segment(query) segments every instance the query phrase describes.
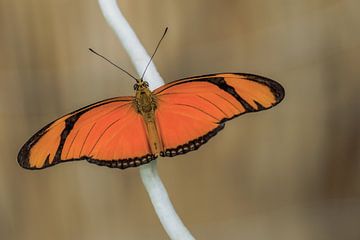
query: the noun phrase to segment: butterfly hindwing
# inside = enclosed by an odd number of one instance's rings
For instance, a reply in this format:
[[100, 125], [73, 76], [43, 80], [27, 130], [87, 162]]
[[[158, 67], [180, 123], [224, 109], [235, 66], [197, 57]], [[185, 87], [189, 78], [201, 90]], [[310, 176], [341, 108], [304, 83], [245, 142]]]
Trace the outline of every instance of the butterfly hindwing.
[[167, 156], [173, 156], [185, 153], [196, 149], [206, 142], [224, 127], [224, 122], [248, 112], [254, 112], [267, 109], [272, 107], [279, 103], [284, 97], [284, 90], [282, 86], [273, 80], [259, 76], [250, 74], [230, 73], [225, 73], [221, 74], [215, 74], [183, 79], [169, 83], [155, 90], [154, 92], [158, 101], [158, 107], [156, 113], [160, 133], [164, 146], [164, 150], [160, 155]]

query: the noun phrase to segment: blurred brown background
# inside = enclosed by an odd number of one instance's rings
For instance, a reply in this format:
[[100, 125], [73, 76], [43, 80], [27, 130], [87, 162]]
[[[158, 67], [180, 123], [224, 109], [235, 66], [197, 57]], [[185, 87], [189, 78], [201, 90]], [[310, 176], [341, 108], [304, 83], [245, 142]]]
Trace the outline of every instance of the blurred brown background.
[[[249, 114], [229, 122], [221, 133], [198, 151], [180, 157], [159, 159], [159, 171], [179, 214], [197, 239], [298, 240], [360, 240], [360, 96], [360, 69], [359, 65], [360, 45], [360, 3], [356, 0], [319, 0], [287, 1], [233, 0], [229, 1], [201, 0], [169, 1], [163, 0], [143, 1], [118, 0], [123, 12], [149, 52], [153, 50], [165, 27], [169, 26], [169, 32], [154, 61], [166, 82], [187, 76], [226, 71], [255, 73], [273, 78], [283, 84], [286, 90], [285, 100], [274, 109], [256, 114]], [[30, 240], [167, 239], [154, 211], [139, 177], [138, 169], [118, 170], [101, 167], [83, 162], [64, 164], [41, 171], [28, 171], [19, 167], [16, 161], [17, 152], [24, 142], [37, 130], [59, 116], [93, 102], [110, 97], [133, 94], [131, 79], [87, 50], [91, 46], [130, 71], [135, 72], [128, 57], [102, 16], [96, 1], [46, 0], [0, 0], [0, 150], [1, 154], [0, 181], [0, 240]]]

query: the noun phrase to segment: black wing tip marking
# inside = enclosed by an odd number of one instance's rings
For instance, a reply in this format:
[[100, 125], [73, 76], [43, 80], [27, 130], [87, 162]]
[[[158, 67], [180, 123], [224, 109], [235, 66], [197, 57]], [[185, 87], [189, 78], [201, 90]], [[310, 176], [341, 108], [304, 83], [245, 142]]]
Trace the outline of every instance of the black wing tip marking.
[[27, 156], [26, 157], [26, 152], [25, 154], [22, 150], [22, 148], [18, 154], [17, 159], [18, 164], [23, 168], [26, 169], [31, 169], [29, 162], [29, 160]]
[[285, 95], [285, 90], [283, 86], [279, 83], [269, 78], [258, 75], [247, 73], [233, 73], [233, 74], [241, 76], [245, 76], [248, 79], [265, 85], [269, 87], [274, 95], [276, 100], [276, 103], [272, 105], [274, 106], [279, 103], [284, 99]]
[[273, 103], [270, 107], [266, 107], [262, 106], [259, 102], [255, 101], [254, 101], [257, 106], [257, 109], [252, 108], [249, 104], [238, 95], [234, 97], [238, 99], [240, 98], [240, 102], [244, 107], [247, 111], [241, 113], [233, 116], [229, 118], [225, 118], [220, 121], [219, 123], [223, 123], [232, 119], [240, 116], [247, 113], [256, 112], [270, 109], [278, 104], [284, 99], [285, 95], [285, 91], [282, 85], [275, 81], [271, 79], [257, 75], [253, 74], [245, 73], [230, 73], [233, 74], [241, 76], [245, 76], [247, 80], [248, 79], [265, 85], [269, 87], [275, 97], [275, 103]]
[[28, 169], [30, 168], [29, 161], [29, 156], [28, 158], [29, 152], [27, 148], [28, 148], [27, 142], [20, 150], [17, 156], [17, 161], [20, 166], [26, 169]]
[[20, 166], [26, 169], [35, 169], [31, 167], [30, 168], [29, 157], [30, 151], [32, 147], [33, 146], [34, 146], [47, 131], [47, 129], [56, 121], [53, 121], [45, 126], [37, 132], [23, 145], [19, 151], [17, 158], [17, 161]]
[[219, 126], [218, 126], [206, 134], [196, 139], [190, 141], [184, 144], [178, 146], [174, 148], [166, 149], [164, 151], [160, 152], [160, 156], [165, 157], [173, 157], [177, 155], [181, 155], [191, 151], [197, 150], [199, 147], [206, 143], [220, 131], [224, 128], [225, 124], [220, 122]]
[[[270, 107], [266, 107], [262, 106], [258, 101], [254, 101], [258, 108], [254, 108], [239, 95], [232, 86], [228, 85], [226, 81], [226, 77], [220, 76], [223, 74], [219, 74], [219, 76], [208, 78], [200, 79], [202, 80], [209, 81], [233, 96], [233, 97], [239, 101], [246, 111], [245, 113], [252, 112], [256, 112], [269, 109], [273, 107], [279, 103], [283, 100], [285, 95], [285, 91], [281, 84], [271, 79], [257, 75], [253, 74], [245, 73], [222, 73], [225, 74], [232, 74], [237, 75], [241, 77], [245, 77], [245, 79], [259, 83], [268, 87], [274, 96], [275, 97], [275, 101]], [[234, 117], [242, 115], [243, 113], [239, 114], [234, 116]], [[223, 123], [225, 119], [222, 121]]]

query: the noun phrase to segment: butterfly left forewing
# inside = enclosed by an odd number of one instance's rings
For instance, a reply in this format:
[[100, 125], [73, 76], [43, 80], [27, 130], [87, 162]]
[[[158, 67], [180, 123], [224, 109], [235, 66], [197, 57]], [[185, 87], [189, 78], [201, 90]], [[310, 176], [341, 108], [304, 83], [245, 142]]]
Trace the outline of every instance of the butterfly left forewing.
[[18, 162], [22, 167], [30, 169], [40, 169], [64, 162], [84, 159], [92, 163], [113, 167], [121, 168], [134, 167], [148, 162], [156, 158], [149, 150], [147, 138], [144, 127], [144, 123], [141, 115], [136, 112], [134, 106], [132, 97], [120, 97], [102, 101], [83, 108], [62, 117], [43, 128], [27, 141], [18, 154]]

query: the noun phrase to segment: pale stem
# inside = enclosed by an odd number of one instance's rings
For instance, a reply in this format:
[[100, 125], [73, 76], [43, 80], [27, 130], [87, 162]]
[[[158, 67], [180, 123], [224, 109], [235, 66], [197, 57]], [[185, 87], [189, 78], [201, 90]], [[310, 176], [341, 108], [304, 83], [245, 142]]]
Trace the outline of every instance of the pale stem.
[[169, 236], [173, 240], [194, 240], [194, 238], [182, 222], [175, 210], [169, 198], [166, 190], [158, 174], [157, 167], [156, 168], [157, 162], [156, 160], [140, 167], [140, 175], [144, 185], [150, 197], [151, 201], [158, 216], [165, 230]]
[[[98, 0], [103, 14], [109, 25], [112, 27], [129, 56], [133, 63], [139, 76], [141, 76], [150, 58], [146, 51], [137, 37], [135, 33], [121, 12], [117, 4], [116, 0]], [[151, 63], [148, 68], [146, 74], [144, 78], [149, 84], [151, 90], [155, 89], [164, 84], [164, 82], [153, 63]], [[160, 32], [159, 35], [160, 36], [162, 32]], [[154, 42], [154, 48], [156, 43]]]
[[[157, 161], [155, 160], [147, 164], [140, 166], [140, 175], [143, 183], [149, 195], [155, 210], [166, 232], [172, 240], [193, 240], [194, 238], [184, 225], [175, 211], [173, 206], [169, 198], [166, 190], [157, 172]], [[130, 57], [136, 69], [139, 76], [141, 76], [150, 58], [143, 46], [121, 12], [115, 0], [99, 0], [99, 3], [104, 16], [109, 24], [113, 29]], [[152, 90], [164, 84], [164, 82], [156, 69], [154, 64], [151, 63], [144, 78], [149, 84]]]

